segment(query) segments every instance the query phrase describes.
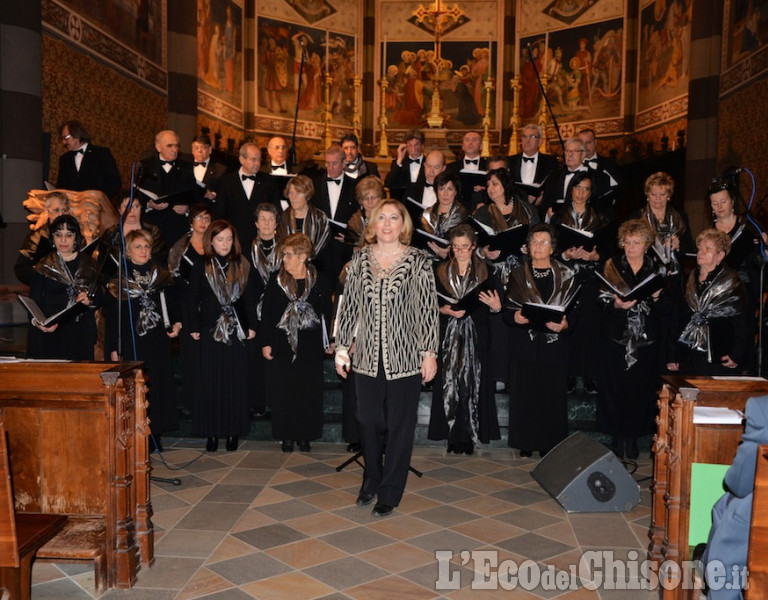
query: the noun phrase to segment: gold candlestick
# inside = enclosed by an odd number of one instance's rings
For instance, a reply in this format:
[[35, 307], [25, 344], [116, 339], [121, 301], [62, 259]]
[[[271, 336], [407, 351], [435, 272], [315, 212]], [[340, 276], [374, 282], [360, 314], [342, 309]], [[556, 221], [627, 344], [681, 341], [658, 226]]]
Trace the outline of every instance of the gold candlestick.
[[548, 89], [548, 84], [551, 77], [547, 74], [541, 74], [540, 78], [543, 91], [542, 98], [540, 104], [538, 124], [542, 131], [542, 137], [539, 149], [539, 152], [546, 153], [548, 144], [547, 141], [547, 116], [546, 93]]
[[353, 79], [354, 98], [353, 111], [353, 133], [358, 139], [361, 139], [361, 129], [362, 127], [360, 114], [359, 95], [359, 90], [361, 86], [361, 78], [356, 74]]
[[510, 80], [510, 86], [513, 92], [513, 107], [509, 125], [511, 129], [511, 133], [509, 143], [508, 155], [511, 156], [517, 153], [519, 141], [518, 131], [520, 127], [519, 106], [519, 97], [520, 83], [519, 78], [516, 76]]
[[381, 157], [388, 157], [388, 143], [386, 129], [388, 123], [386, 113], [386, 92], [388, 88], [388, 80], [383, 76], [379, 81], [381, 88], [380, 115], [379, 114], [380, 135], [378, 155]]
[[333, 77], [326, 71], [324, 79], [324, 110], [323, 121], [324, 125], [323, 144], [323, 151], [333, 145], [331, 131], [332, 113], [330, 103], [330, 91], [333, 81]]
[[482, 121], [483, 131], [482, 147], [481, 156], [485, 158], [490, 157], [490, 139], [489, 132], [491, 125], [491, 93], [494, 88], [495, 81], [492, 77], [488, 77], [483, 83], [486, 94], [485, 103], [485, 113]]

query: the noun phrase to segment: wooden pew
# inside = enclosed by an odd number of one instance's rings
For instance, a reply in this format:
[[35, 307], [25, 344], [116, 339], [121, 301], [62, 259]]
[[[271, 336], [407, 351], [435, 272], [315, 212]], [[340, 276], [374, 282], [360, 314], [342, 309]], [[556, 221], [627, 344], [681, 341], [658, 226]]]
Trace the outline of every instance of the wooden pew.
[[0, 410], [0, 595], [4, 588], [10, 595], [10, 600], [29, 600], [31, 596], [31, 568], [37, 549], [52, 538], [66, 525], [67, 517], [62, 515], [35, 513], [15, 514], [5, 430], [2, 410]]
[[761, 445], [758, 449], [756, 465], [755, 481], [750, 530], [748, 559], [747, 563], [749, 588], [745, 594], [745, 600], [768, 600], [768, 445]]
[[16, 508], [21, 512], [44, 512], [69, 515], [71, 522], [63, 533], [38, 551], [38, 558], [55, 561], [88, 560], [94, 563], [97, 588], [130, 588], [135, 582], [140, 568], [152, 566], [154, 559], [154, 537], [149, 478], [151, 467], [147, 450], [148, 423], [146, 391], [140, 363], [21, 362], [0, 364], [0, 403], [10, 435], [8, 444], [12, 465]]

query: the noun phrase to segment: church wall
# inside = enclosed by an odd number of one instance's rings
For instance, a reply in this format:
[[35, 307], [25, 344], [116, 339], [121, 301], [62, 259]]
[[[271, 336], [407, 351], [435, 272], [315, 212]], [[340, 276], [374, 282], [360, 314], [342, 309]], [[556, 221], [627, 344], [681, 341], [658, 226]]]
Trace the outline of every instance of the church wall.
[[166, 47], [166, 5], [164, 0], [150, 0], [136, 4], [127, 4], [118, 0], [101, 0], [97, 3], [72, 0], [41, 0], [43, 34], [42, 49], [43, 131], [51, 133], [50, 178], [55, 183], [59, 158], [63, 150], [58, 139], [58, 127], [64, 120], [75, 119], [81, 121], [91, 135], [93, 144], [109, 147], [116, 159], [125, 187], [130, 182], [130, 166], [144, 152], [153, 147], [155, 133], [166, 127], [168, 81]]

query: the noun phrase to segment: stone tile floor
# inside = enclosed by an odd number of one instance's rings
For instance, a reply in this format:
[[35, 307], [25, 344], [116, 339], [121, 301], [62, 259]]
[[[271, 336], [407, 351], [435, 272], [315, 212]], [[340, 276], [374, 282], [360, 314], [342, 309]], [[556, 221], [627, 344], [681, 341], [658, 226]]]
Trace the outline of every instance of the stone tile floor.
[[[164, 439], [166, 466], [153, 454], [153, 476], [181, 478], [182, 486], [153, 482], [152, 495], [156, 563], [141, 572], [132, 590], [111, 590], [101, 595], [101, 599], [154, 600], [326, 599], [392, 599], [539, 598], [632, 600], [656, 597], [655, 593], [636, 589], [612, 590], [605, 584], [592, 591], [570, 576], [587, 550], [613, 551], [616, 558], [644, 559], [648, 541], [651, 461], [644, 454], [634, 475], [641, 487], [641, 503], [628, 513], [567, 513], [528, 475], [538, 459], [523, 459], [507, 448], [481, 448], [472, 457], [449, 455], [440, 447], [415, 447], [412, 465], [425, 473], [422, 479], [410, 474], [405, 496], [393, 515], [379, 520], [370, 515], [370, 507], [354, 506], [363, 470], [354, 463], [338, 474], [334, 468], [349, 457], [344, 445], [317, 443], [310, 453], [282, 453], [278, 442], [244, 441], [237, 452], [201, 453], [200, 441]], [[91, 565], [37, 563], [33, 569], [32, 600], [97, 598]], [[483, 574], [483, 557], [493, 557], [505, 567], [527, 564], [518, 572], [508, 571], [520, 584], [511, 592], [503, 569], [489, 568], [490, 575]], [[526, 574], [543, 578], [536, 587], [524, 581]], [[636, 575], [628, 574], [629, 584], [636, 587]], [[436, 559], [439, 550], [446, 559]]]

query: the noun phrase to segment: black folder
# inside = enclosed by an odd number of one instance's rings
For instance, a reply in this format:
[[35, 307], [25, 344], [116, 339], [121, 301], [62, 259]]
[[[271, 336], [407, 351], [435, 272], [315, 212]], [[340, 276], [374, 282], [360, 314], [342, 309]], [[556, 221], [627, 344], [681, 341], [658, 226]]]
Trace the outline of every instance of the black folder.
[[516, 225], [504, 231], [497, 233], [492, 233], [489, 227], [479, 222], [473, 216], [471, 223], [478, 233], [478, 247], [482, 247], [489, 246], [491, 250], [501, 250], [503, 256], [505, 257], [511, 254], [520, 255], [522, 246], [526, 243], [528, 232], [528, 224], [522, 224]]
[[556, 224], [557, 232], [557, 245], [560, 250], [565, 250], [574, 247], [583, 247], [584, 250], [591, 251], [602, 242], [609, 228], [604, 227], [594, 232], [579, 229], [560, 223]]
[[166, 203], [171, 207], [182, 205], [191, 206], [199, 202], [199, 197], [194, 190], [189, 189], [175, 192], [163, 196], [159, 196], [153, 192], [135, 185], [136, 192], [145, 205], [147, 201], [151, 200], [157, 203]]
[[595, 275], [601, 280], [606, 287], [619, 297], [622, 301], [629, 302], [635, 300], [641, 301], [663, 288], [665, 283], [663, 276], [659, 273], [653, 273], [631, 289], [619, 290], [614, 286], [599, 272], [595, 270]]
[[50, 316], [46, 316], [34, 300], [27, 296], [18, 293], [18, 298], [22, 304], [40, 325], [44, 327], [49, 327], [77, 316], [88, 310], [88, 307], [80, 302], [72, 303], [62, 310]]
[[468, 315], [477, 309], [482, 303], [479, 297], [480, 292], [490, 292], [493, 288], [493, 281], [490, 276], [467, 292], [460, 300], [437, 292], [438, 298], [438, 303], [443, 306], [450, 305], [451, 309], [455, 311], [465, 310]]

